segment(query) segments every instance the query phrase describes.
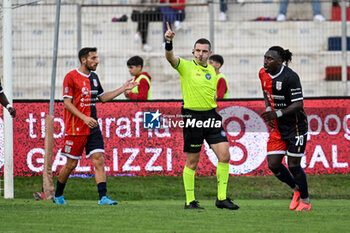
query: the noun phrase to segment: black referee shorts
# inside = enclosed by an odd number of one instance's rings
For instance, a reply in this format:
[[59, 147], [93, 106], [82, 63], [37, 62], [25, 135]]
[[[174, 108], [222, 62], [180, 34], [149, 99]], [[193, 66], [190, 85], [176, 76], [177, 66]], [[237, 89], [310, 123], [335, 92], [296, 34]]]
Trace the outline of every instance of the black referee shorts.
[[200, 152], [204, 139], [206, 140], [208, 144], [216, 144], [222, 142], [228, 142], [226, 134], [222, 126], [222, 117], [216, 112], [216, 108], [208, 111], [194, 111], [187, 109], [182, 108], [181, 112], [183, 116], [184, 124], [183, 132], [184, 146], [184, 152], [195, 153]]

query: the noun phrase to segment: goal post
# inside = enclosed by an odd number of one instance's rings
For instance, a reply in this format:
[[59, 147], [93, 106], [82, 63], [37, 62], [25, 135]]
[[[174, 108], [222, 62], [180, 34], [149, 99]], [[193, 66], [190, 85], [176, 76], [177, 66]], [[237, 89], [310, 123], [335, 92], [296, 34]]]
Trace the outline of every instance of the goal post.
[[[4, 0], [3, 2], [2, 15], [3, 13], [2, 36], [3, 62], [2, 66], [3, 70], [3, 88], [9, 102], [12, 103], [13, 96], [12, 91], [12, 0]], [[14, 189], [13, 166], [13, 120], [10, 114], [6, 111], [5, 107], [3, 112], [4, 120], [4, 198], [10, 199], [14, 198]]]

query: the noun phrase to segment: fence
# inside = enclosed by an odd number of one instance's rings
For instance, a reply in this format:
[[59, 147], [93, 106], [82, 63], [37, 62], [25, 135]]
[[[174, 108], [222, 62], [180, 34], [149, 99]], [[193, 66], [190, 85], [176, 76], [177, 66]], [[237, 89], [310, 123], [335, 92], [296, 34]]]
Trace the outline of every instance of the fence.
[[[270, 46], [277, 45], [290, 49], [294, 55], [290, 67], [298, 73], [301, 79], [305, 97], [320, 96], [341, 96], [349, 94], [349, 82], [341, 81], [339, 69], [344, 61], [340, 46], [340, 38], [342, 34], [342, 23], [330, 12], [335, 11], [330, 0], [321, 2], [322, 13], [326, 19], [325, 23], [314, 21], [310, 1], [290, 1], [287, 14], [287, 21], [283, 22], [274, 21], [278, 14], [279, 1], [266, 0], [252, 1], [246, 0], [244, 4], [239, 4], [234, 1], [228, 1], [227, 21], [220, 21], [219, 0], [208, 3], [204, 1], [194, 0], [187, 3], [185, 10], [186, 14], [182, 29], [176, 32], [174, 44], [175, 55], [192, 60], [191, 50], [196, 39], [204, 37], [212, 40], [214, 53], [222, 54], [225, 61], [221, 71], [229, 78], [230, 98], [262, 98], [262, 93], [257, 74], [263, 63], [263, 55]], [[79, 66], [77, 52], [81, 46], [96, 46], [99, 50], [100, 63], [97, 72], [105, 89], [108, 90], [119, 87], [124, 81], [130, 78], [126, 64], [127, 59], [134, 55], [139, 55], [145, 59], [144, 70], [152, 75], [152, 99], [182, 99], [180, 81], [177, 73], [166, 61], [162, 47], [163, 37], [163, 22], [149, 22], [147, 44], [153, 48], [149, 51], [142, 50], [141, 42], [135, 42], [134, 39], [138, 24], [131, 20], [132, 10], [143, 5], [130, 5], [127, 0], [113, 1], [70, 1], [62, 1], [58, 58], [56, 99], [61, 99], [63, 78], [67, 72]], [[15, 99], [49, 99], [55, 19], [55, 1], [51, 0], [18, 7], [13, 10], [13, 94]], [[116, 21], [123, 15], [127, 15], [128, 21]], [[28, 1], [13, 1], [14, 5], [26, 3]]]

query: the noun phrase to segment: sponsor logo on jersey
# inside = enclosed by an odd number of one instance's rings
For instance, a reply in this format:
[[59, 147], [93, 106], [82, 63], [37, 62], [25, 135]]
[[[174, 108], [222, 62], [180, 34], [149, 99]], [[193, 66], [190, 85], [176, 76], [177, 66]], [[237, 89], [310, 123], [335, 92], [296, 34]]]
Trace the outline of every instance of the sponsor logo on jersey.
[[67, 146], [66, 144], [64, 151], [67, 153], [70, 153], [71, 151], [71, 146]]
[[74, 142], [70, 140], [67, 140], [66, 143], [66, 145], [72, 146]]
[[89, 91], [87, 87], [83, 87], [81, 90], [82, 94], [82, 96], [88, 96], [89, 95]]
[[281, 90], [282, 88], [282, 82], [280, 81], [276, 81], [276, 88], [277, 90]]
[[95, 79], [93, 79], [93, 83], [96, 88], [98, 85], [97, 80]]
[[285, 96], [281, 95], [271, 95], [273, 99], [284, 100], [285, 98]]

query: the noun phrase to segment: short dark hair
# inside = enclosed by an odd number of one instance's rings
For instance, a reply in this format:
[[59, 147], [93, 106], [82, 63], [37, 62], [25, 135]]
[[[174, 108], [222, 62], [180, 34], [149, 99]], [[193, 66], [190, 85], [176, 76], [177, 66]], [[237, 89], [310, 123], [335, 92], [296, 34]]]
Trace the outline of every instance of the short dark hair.
[[220, 68], [224, 63], [224, 60], [222, 56], [217, 54], [215, 54], [211, 56], [210, 55], [209, 60], [212, 60], [220, 64]]
[[195, 49], [196, 44], [208, 44], [209, 46], [209, 51], [211, 51], [211, 45], [210, 41], [204, 38], [200, 38], [202, 39], [199, 39], [195, 42], [194, 47]]
[[87, 47], [83, 48], [79, 51], [78, 56], [80, 63], [81, 61], [82, 58], [86, 58], [88, 57], [90, 52], [97, 52], [97, 48], [95, 47]]
[[127, 62], [127, 66], [131, 66], [132, 65], [137, 66], [141, 65], [141, 68], [143, 68], [143, 63], [144, 63], [143, 59], [139, 56], [134, 56], [130, 58], [129, 58]]
[[269, 48], [269, 50], [276, 51], [281, 58], [283, 62], [286, 62], [287, 67], [288, 65], [288, 63], [291, 62], [292, 58], [292, 54], [288, 49], [284, 50], [282, 47], [278, 46], [273, 46]]

